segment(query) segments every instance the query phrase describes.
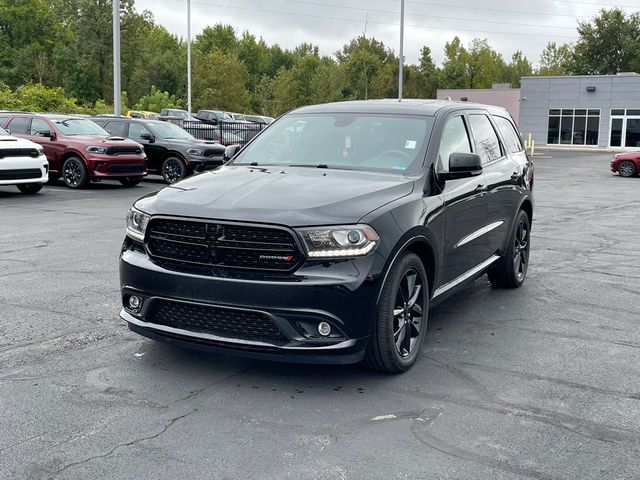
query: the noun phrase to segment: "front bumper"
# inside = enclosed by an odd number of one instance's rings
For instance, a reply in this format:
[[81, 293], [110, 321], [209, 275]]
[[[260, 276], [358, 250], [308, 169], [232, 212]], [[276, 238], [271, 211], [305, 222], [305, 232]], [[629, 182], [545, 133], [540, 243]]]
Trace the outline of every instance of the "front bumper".
[[147, 158], [139, 155], [107, 155], [95, 154], [87, 157], [87, 164], [89, 168], [89, 175], [93, 178], [101, 179], [130, 177], [141, 177], [147, 175]]
[[205, 171], [214, 169], [218, 168], [224, 164], [223, 158], [216, 159], [216, 158], [190, 157], [189, 158], [189, 167], [193, 173], [200, 173]]
[[[147, 337], [184, 346], [249, 357], [289, 362], [340, 364], [355, 363], [362, 360], [376, 311], [376, 302], [384, 260], [378, 253], [355, 260], [337, 262], [330, 265], [304, 266], [296, 272], [295, 279], [276, 281], [262, 281], [200, 276], [171, 271], [155, 264], [144, 252], [124, 249], [120, 259], [120, 275], [123, 305], [120, 315], [129, 325], [131, 330]], [[282, 334], [282, 341], [215, 333], [156, 322], [152, 313], [155, 304], [160, 301], [222, 310], [251, 312], [269, 319]], [[331, 337], [309, 336], [310, 327], [322, 321], [329, 323], [333, 329]], [[127, 307], [129, 295], [135, 295], [143, 299], [142, 307], [136, 312]]]
[[0, 185], [16, 185], [21, 184], [44, 183], [48, 182], [48, 177], [49, 165], [47, 159], [42, 156], [37, 158], [29, 157], [9, 157], [5, 158], [0, 161]]

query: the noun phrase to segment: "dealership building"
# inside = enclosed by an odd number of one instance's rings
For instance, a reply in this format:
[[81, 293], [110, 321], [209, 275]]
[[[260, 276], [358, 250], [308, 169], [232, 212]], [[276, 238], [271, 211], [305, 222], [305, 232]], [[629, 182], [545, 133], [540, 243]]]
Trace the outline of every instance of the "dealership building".
[[640, 75], [632, 73], [614, 75], [547, 77], [526, 77], [522, 79], [521, 90], [519, 127], [526, 137], [530, 132], [538, 145], [594, 146], [618, 148], [640, 148]]
[[520, 89], [511, 89], [499, 84], [488, 90], [438, 90], [438, 98], [450, 98], [457, 101], [464, 100], [506, 107], [518, 123], [524, 138], [531, 134], [537, 146], [600, 147], [622, 149], [640, 148], [640, 73], [622, 73], [617, 75], [537, 77], [522, 77]]

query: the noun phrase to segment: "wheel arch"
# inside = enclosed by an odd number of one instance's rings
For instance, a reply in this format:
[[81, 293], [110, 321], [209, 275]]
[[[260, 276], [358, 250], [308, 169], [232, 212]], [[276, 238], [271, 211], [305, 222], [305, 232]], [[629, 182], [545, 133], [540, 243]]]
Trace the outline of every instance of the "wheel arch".
[[421, 260], [425, 268], [427, 275], [430, 289], [429, 296], [432, 297], [435, 287], [439, 264], [439, 260], [431, 232], [426, 229], [422, 231], [413, 231], [409, 232], [398, 241], [389, 258], [385, 266], [383, 278], [379, 290], [376, 303], [378, 303], [388, 275], [392, 266], [404, 253], [409, 252], [416, 254]]
[[533, 222], [533, 204], [530, 198], [526, 197], [521, 203], [518, 210], [523, 210], [528, 215], [530, 224], [534, 223]]
[[168, 150], [162, 154], [162, 163], [170, 157], [175, 157], [179, 159], [185, 166], [186, 168], [189, 164], [189, 163], [184, 154], [181, 153], [175, 150]]

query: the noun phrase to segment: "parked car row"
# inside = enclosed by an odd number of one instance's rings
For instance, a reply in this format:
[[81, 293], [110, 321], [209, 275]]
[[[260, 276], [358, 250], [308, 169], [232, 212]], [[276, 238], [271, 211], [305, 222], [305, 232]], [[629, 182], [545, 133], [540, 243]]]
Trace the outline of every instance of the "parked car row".
[[87, 118], [73, 115], [43, 114], [24, 112], [0, 112], [0, 185], [17, 185], [23, 193], [37, 193], [49, 179], [61, 179], [68, 188], [82, 188], [91, 182], [106, 179], [118, 180], [124, 186], [135, 186], [149, 173], [160, 174], [167, 183], [172, 184], [187, 176], [220, 166], [224, 160], [225, 146], [218, 142], [200, 141], [181, 128], [171, 123], [140, 118], [105, 116]]

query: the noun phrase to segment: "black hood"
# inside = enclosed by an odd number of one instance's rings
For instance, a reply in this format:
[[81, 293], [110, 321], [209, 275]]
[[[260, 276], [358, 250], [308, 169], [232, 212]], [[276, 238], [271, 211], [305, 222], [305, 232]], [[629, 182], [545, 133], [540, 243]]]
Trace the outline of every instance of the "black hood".
[[353, 171], [284, 167], [263, 167], [227, 166], [214, 171], [192, 177], [141, 199], [136, 206], [147, 213], [260, 223], [269, 223], [290, 226], [308, 226], [326, 224], [345, 224], [356, 223], [368, 213], [388, 203], [410, 194], [413, 190], [413, 180], [403, 175]]

